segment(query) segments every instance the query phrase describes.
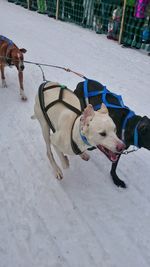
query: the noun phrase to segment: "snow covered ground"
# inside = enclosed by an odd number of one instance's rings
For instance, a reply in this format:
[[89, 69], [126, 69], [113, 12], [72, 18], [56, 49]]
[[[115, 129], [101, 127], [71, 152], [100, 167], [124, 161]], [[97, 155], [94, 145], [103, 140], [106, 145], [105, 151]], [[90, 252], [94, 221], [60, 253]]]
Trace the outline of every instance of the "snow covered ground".
[[[37, 121], [33, 121], [29, 118], [33, 113], [34, 98], [42, 79], [40, 70], [37, 66], [27, 65], [24, 72], [24, 83], [28, 101], [24, 103], [20, 101], [18, 86], [17, 73], [15, 69], [6, 68], [6, 77], [8, 85], [6, 89], [0, 87], [0, 267], [115, 267], [150, 267], [150, 156], [149, 152], [143, 149], [122, 157], [118, 169], [118, 175], [129, 185], [126, 190], [115, 187], [110, 178], [109, 172], [111, 164], [105, 156], [98, 151], [90, 152], [91, 159], [88, 163], [83, 161], [78, 157], [70, 157], [70, 170], [64, 171], [64, 179], [60, 181], [55, 180], [46, 155], [45, 145], [41, 134], [41, 130]], [[68, 67], [89, 77], [100, 81], [113, 91], [122, 94], [125, 104], [132, 108], [138, 114], [150, 116], [150, 58], [138, 51], [127, 49], [122, 49], [116, 42], [106, 40], [106, 37], [73, 25], [51, 19], [46, 16], [31, 12], [4, 0], [0, 0], [0, 34], [9, 37], [19, 46], [27, 49], [26, 60], [48, 63]], [[45, 67], [44, 71], [47, 79], [60, 82], [73, 89], [81, 79], [74, 75], [63, 71]]]

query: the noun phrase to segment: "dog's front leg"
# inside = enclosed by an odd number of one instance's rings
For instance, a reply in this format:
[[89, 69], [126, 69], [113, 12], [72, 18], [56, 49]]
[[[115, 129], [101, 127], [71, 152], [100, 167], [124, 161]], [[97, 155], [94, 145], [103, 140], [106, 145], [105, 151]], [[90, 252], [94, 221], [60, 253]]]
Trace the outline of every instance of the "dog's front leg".
[[48, 125], [46, 121], [42, 119], [39, 119], [40, 124], [42, 129], [43, 136], [46, 144], [47, 151], [47, 155], [52, 166], [54, 171], [55, 177], [60, 180], [63, 178], [63, 174], [61, 170], [57, 164], [56, 163], [51, 150], [50, 134], [50, 130]]
[[50, 146], [46, 144], [47, 150], [47, 155], [49, 159], [54, 171], [55, 177], [59, 180], [63, 179], [63, 174], [61, 170], [57, 164], [56, 163], [51, 150]]
[[1, 72], [2, 86], [4, 88], [8, 87], [7, 86], [4, 73], [4, 65], [2, 62], [0, 65]]
[[116, 169], [121, 155], [117, 158], [119, 159], [114, 163], [112, 163], [111, 172], [110, 173], [113, 181], [115, 185], [117, 185], [119, 187], [126, 188], [127, 187], [124, 181], [121, 180], [116, 173]]
[[53, 144], [55, 150], [61, 162], [63, 169], [65, 169], [69, 168], [69, 162], [68, 157], [61, 152], [60, 152], [58, 148]]
[[57, 154], [61, 162], [63, 169], [69, 168], [69, 161], [67, 156], [63, 154], [64, 153], [60, 151], [60, 148], [63, 152], [64, 138], [64, 134], [63, 136], [62, 132], [58, 131], [54, 133], [50, 136], [51, 142], [52, 143]]
[[85, 152], [83, 152], [80, 156], [83, 160], [88, 161], [90, 158], [90, 156]]
[[20, 91], [21, 99], [25, 101], [26, 99], [27, 101], [27, 98], [24, 92], [23, 81], [23, 71], [18, 71], [18, 76], [20, 88]]

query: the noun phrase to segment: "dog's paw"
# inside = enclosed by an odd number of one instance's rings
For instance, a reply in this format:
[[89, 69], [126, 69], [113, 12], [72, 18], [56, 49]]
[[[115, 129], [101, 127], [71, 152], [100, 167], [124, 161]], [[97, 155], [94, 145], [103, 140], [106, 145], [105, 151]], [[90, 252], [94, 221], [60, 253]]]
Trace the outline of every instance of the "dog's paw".
[[23, 93], [21, 96], [21, 100], [26, 101], [27, 99], [27, 98]]
[[63, 179], [63, 173], [62, 172], [58, 167], [55, 173], [55, 175], [56, 179], [61, 180]]
[[121, 180], [120, 180], [119, 184], [117, 186], [125, 189], [126, 187], [127, 189], [127, 186], [125, 182]]
[[88, 161], [90, 158], [90, 156], [85, 152], [80, 155], [80, 156], [83, 160]]
[[64, 158], [62, 162], [62, 166], [64, 170], [65, 169], [69, 168], [69, 160], [67, 156], [64, 156]]
[[21, 100], [26, 101], [27, 99], [26, 94], [25, 96], [24, 90], [20, 89], [20, 92]]
[[117, 174], [112, 171], [109, 173], [111, 173], [112, 179], [114, 183], [117, 187], [126, 188], [127, 188], [127, 187], [126, 183], [117, 176]]
[[3, 88], [7, 88], [7, 85], [5, 80], [3, 78], [2, 82], [2, 86]]
[[26, 101], [27, 99], [27, 97], [26, 96], [22, 96], [21, 99], [21, 100]]

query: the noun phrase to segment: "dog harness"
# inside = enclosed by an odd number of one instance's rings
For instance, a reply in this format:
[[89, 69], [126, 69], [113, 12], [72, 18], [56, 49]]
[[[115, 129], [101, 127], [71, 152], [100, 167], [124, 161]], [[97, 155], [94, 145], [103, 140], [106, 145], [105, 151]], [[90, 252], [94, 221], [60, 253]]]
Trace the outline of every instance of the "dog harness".
[[[125, 144], [125, 130], [128, 120], [134, 116], [135, 116], [135, 113], [126, 106], [124, 104], [121, 95], [118, 95], [111, 92], [104, 86], [103, 87], [101, 91], [97, 90], [91, 91], [89, 93], [88, 88], [88, 81], [95, 81], [93, 80], [87, 79], [84, 81], [84, 85], [83, 88], [86, 105], [89, 104], [89, 98], [92, 97], [96, 96], [101, 95], [102, 101], [106, 106], [108, 108], [120, 109], [123, 108], [129, 111], [123, 122], [122, 129], [122, 140]], [[134, 130], [134, 146], [139, 147], [138, 142], [138, 124], [137, 124]], [[113, 96], [117, 100], [118, 104], [116, 104], [108, 103], [107, 99], [107, 95], [109, 95]], [[97, 104], [99, 105], [93, 105], [94, 110], [96, 110], [100, 109], [101, 105], [102, 104]], [[101, 84], [96, 81], [97, 83], [101, 85]]]
[[14, 45], [14, 43], [12, 42], [13, 41], [4, 36], [0, 35], [0, 45], [4, 40], [8, 45], [6, 52], [6, 57], [5, 58], [6, 62], [10, 67], [11, 64], [11, 60], [9, 56], [8, 58], [9, 48]]
[[[45, 86], [48, 82], [46, 81], [40, 85], [39, 90], [38, 92], [40, 105], [44, 116], [51, 130], [52, 130], [54, 134], [56, 130], [55, 129], [47, 113], [49, 109], [57, 103], [61, 103], [65, 106], [72, 111], [77, 114], [77, 116], [72, 126], [71, 135], [71, 144], [73, 152], [77, 155], [79, 155], [83, 153], [78, 147], [76, 143], [74, 141], [72, 135], [73, 129], [76, 119], [80, 116], [82, 112], [81, 111], [63, 100], [63, 96], [64, 90], [69, 90], [67, 91], [73, 92], [66, 87], [67, 86], [56, 84], [46, 87]], [[55, 100], [46, 106], [45, 105], [44, 97], [44, 93], [46, 90], [50, 90], [56, 88], [56, 87], [58, 88], [59, 86], [60, 90], [58, 99]], [[81, 137], [83, 141], [87, 144], [86, 142], [88, 142], [86, 138], [86, 137], [81, 134]]]
[[0, 35], [0, 43], [4, 41], [8, 43], [7, 44], [10, 46], [14, 44], [13, 43], [11, 40], [4, 36]]

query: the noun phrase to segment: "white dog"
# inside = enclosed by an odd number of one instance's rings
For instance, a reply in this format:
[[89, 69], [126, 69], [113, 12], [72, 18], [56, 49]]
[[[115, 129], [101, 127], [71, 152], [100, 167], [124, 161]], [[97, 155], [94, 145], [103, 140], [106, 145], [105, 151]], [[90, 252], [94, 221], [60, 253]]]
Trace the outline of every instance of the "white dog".
[[[47, 151], [47, 155], [53, 168], [56, 178], [61, 179], [63, 178], [63, 173], [55, 161], [51, 149], [51, 144], [52, 144], [61, 161], [63, 168], [69, 167], [68, 157], [63, 154], [73, 155], [79, 153], [84, 160], [88, 160], [89, 156], [84, 152], [91, 147], [97, 147], [100, 149], [104, 148], [110, 151], [110, 159], [114, 161], [118, 159], [118, 154], [122, 152], [125, 147], [121, 140], [116, 135], [116, 127], [109, 115], [104, 103], [99, 111], [94, 111], [92, 106], [88, 105], [82, 114], [79, 100], [71, 90], [57, 83], [51, 82], [45, 82], [39, 88], [39, 92], [35, 99], [34, 114], [32, 118], [37, 118], [41, 126], [43, 135], [46, 145]], [[49, 130], [53, 130], [53, 133]]]

